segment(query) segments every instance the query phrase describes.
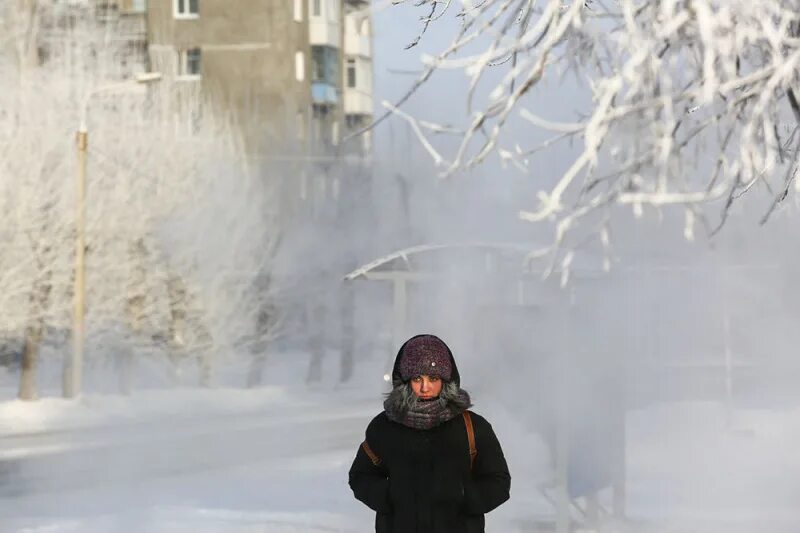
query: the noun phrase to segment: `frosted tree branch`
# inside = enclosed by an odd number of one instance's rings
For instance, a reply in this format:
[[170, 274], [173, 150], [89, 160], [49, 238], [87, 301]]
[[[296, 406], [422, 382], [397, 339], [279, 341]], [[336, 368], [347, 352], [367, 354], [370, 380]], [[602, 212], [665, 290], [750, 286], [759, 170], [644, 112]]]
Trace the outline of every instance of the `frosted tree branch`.
[[[76, 130], [88, 125], [89, 136], [86, 205], [86, 249], [87, 323], [90, 339], [113, 333], [117, 340], [137, 346], [152, 345], [181, 357], [202, 357], [207, 361], [253, 334], [259, 313], [270, 304], [272, 286], [253, 289], [255, 280], [269, 271], [278, 239], [276, 179], [264, 179], [248, 161], [235, 127], [195, 95], [182, 95], [180, 109], [169, 83], [148, 92], [124, 90], [132, 85], [119, 78], [120, 43], [92, 17], [77, 11], [71, 31], [55, 31], [53, 5], [28, 0], [0, 5], [0, 21], [11, 38], [0, 44], [0, 213], [0, 339], [22, 339], [31, 329], [68, 335], [71, 327], [76, 233]], [[276, 310], [260, 333], [271, 336], [282, 319]], [[203, 122], [196, 123], [190, 110], [203, 105]]]
[[[541, 186], [537, 204], [519, 214], [524, 221], [554, 223], [556, 243], [589, 214], [622, 206], [686, 206], [686, 236], [693, 236], [695, 220], [701, 220], [712, 234], [724, 223], [733, 202], [765, 194], [771, 199], [764, 221], [796, 190], [797, 151], [788, 148], [800, 121], [800, 105], [796, 93], [800, 80], [800, 13], [794, 0], [732, 1], [620, 0], [614, 3], [552, 0], [536, 3], [525, 0], [487, 0], [473, 7], [465, 1], [461, 27], [441, 53], [423, 59], [426, 70], [410, 91], [421, 92], [436, 70], [462, 70], [469, 79], [461, 92], [467, 111], [462, 140], [449, 156], [434, 137], [416, 134], [438, 166], [449, 160], [442, 176], [451, 176], [494, 158], [532, 174]], [[534, 94], [555, 89], [552, 84], [569, 72], [587, 83], [568, 86], [586, 105], [566, 101], [537, 110], [530, 100]], [[539, 157], [552, 157], [553, 150], [567, 158], [561, 175], [541, 176]], [[719, 222], [713, 229], [705, 223], [705, 209], [720, 207]], [[528, 148], [519, 147], [544, 132], [555, 134]], [[440, 4], [432, 0], [420, 0], [416, 6], [428, 10]], [[427, 32], [446, 11], [424, 20]], [[399, 116], [407, 97], [388, 108]]]

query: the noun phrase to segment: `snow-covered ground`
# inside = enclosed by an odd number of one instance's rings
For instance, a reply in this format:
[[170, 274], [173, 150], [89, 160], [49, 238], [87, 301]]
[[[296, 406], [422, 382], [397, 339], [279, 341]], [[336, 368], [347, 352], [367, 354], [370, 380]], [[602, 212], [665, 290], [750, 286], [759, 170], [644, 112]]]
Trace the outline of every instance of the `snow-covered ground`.
[[800, 437], [800, 410], [735, 410], [729, 415], [722, 404], [708, 402], [657, 405], [631, 414], [627, 417], [628, 435], [628, 503], [632, 516], [672, 527], [666, 531], [685, 531], [701, 533], [787, 533], [800, 531], [800, 456], [796, 452]]
[[244, 391], [236, 389], [148, 391], [125, 398], [113, 396], [86, 396], [75, 403], [53, 398], [34, 403], [11, 401], [0, 404], [0, 424], [6, 436], [0, 445], [0, 464], [6, 464], [0, 485], [0, 531], [278, 531], [357, 531], [364, 514], [349, 494], [345, 474], [366, 422], [374, 409], [358, 392], [341, 391], [334, 402], [328, 392], [298, 394], [275, 388]]
[[[373, 514], [354, 499], [347, 485], [347, 471], [367, 423], [381, 406], [378, 390], [324, 386], [316, 388], [268, 386], [259, 390], [201, 389], [146, 390], [127, 397], [91, 394], [73, 402], [50, 397], [29, 404], [13, 400], [0, 403], [0, 532], [363, 532], [372, 530]], [[795, 533], [800, 530], [800, 453], [800, 410], [739, 410], [729, 414], [722, 405], [713, 403], [660, 404], [629, 413], [627, 421], [628, 511], [631, 521], [621, 531], [696, 533]], [[536, 531], [533, 524], [553, 512], [536, 487], [549, 476], [547, 451], [536, 434], [522, 429], [515, 412], [478, 395], [475, 409], [491, 420], [508, 456], [513, 478], [511, 501], [487, 517], [488, 532]]]

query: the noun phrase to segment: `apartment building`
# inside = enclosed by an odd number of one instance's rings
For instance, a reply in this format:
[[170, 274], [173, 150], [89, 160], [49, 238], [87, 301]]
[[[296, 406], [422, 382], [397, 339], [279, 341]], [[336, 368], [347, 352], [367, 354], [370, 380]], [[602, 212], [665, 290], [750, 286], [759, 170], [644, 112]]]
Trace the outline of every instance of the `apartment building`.
[[175, 107], [168, 113], [179, 132], [190, 139], [212, 107], [216, 117], [221, 115], [239, 130], [249, 157], [278, 170], [273, 175], [286, 177], [282, 203], [288, 216], [308, 208], [323, 218], [325, 210], [347, 211], [334, 201], [356, 190], [363, 191], [370, 164], [370, 133], [344, 142], [348, 134], [362, 129], [372, 121], [372, 33], [369, 0], [68, 0], [52, 0], [60, 6], [48, 26], [56, 42], [58, 30], [93, 13], [105, 33], [121, 43], [118, 65], [112, 60], [102, 67], [108, 81], [125, 78], [144, 69], [161, 73], [160, 95], [169, 94]]
[[249, 148], [255, 153], [274, 150], [287, 154], [305, 134], [304, 116], [310, 107], [310, 91], [305, 58], [308, 54], [308, 22], [302, 11], [302, 3], [286, 1], [240, 0], [148, 0], [147, 12], [148, 45], [151, 68], [162, 73], [166, 82], [174, 85], [178, 96], [187, 107], [198, 106], [202, 100], [210, 101], [242, 131]]
[[145, 0], [94, 0], [74, 1], [52, 0], [34, 7], [36, 15], [29, 20], [35, 25], [28, 31], [36, 35], [37, 61], [42, 64], [53, 61], [63, 67], [69, 65], [70, 69], [82, 68], [97, 73], [102, 81], [116, 81], [130, 77], [135, 72], [140, 72], [146, 68], [147, 46], [146, 15]]
[[[369, 121], [372, 115], [371, 82], [371, 30], [369, 22], [369, 3], [363, 0], [174, 0], [147, 0], [147, 38], [151, 68], [161, 73], [191, 100], [191, 94], [201, 94], [226, 113], [241, 128], [252, 151], [265, 157], [323, 157], [342, 153], [341, 140], [346, 133]], [[369, 142], [359, 141], [358, 150], [361, 155], [368, 154]]]
[[[347, 134], [362, 130], [373, 121], [373, 99], [372, 24], [368, 0], [352, 0], [345, 3], [344, 24], [344, 94], [343, 109], [345, 120], [345, 129]], [[371, 149], [371, 132], [366, 132], [358, 139], [356, 148], [368, 154]]]

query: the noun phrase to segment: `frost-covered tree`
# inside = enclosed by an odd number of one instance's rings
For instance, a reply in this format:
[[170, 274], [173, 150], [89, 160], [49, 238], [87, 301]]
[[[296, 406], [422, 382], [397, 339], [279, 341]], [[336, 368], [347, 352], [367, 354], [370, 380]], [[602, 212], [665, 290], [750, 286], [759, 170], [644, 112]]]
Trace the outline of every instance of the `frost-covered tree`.
[[0, 337], [25, 340], [19, 397], [35, 399], [38, 356], [44, 337], [55, 338], [65, 356], [70, 347], [65, 341], [72, 325], [76, 216], [76, 181], [75, 132], [83, 117], [89, 125], [86, 219], [86, 320], [90, 343], [89, 357], [108, 350], [120, 368], [122, 389], [129, 389], [133, 356], [154, 347], [169, 354], [176, 367], [187, 356], [199, 358], [202, 382], [210, 382], [212, 362], [266, 327], [257, 317], [270, 305], [270, 288], [252, 289], [269, 270], [277, 239], [275, 184], [246, 158], [235, 125], [221, 119], [206, 105], [202, 122], [180, 110], [201, 108], [198, 94], [177, 93], [169, 81], [147, 91], [119, 81], [142, 67], [128, 45], [115, 39], [114, 28], [95, 19], [90, 4], [22, 1], [5, 4], [0, 13], [4, 38], [0, 63]]
[[[797, 186], [800, 109], [797, 92], [800, 88], [800, 4], [795, 0], [421, 0], [414, 5], [423, 10], [421, 38], [449, 15], [460, 22], [450, 45], [435, 55], [423, 57], [424, 71], [405, 97], [387, 108], [408, 120], [445, 177], [493, 158], [530, 174], [541, 187], [536, 203], [519, 215], [525, 220], [554, 222], [557, 247], [577, 228], [588, 229], [607, 243], [608, 214], [615, 205], [631, 206], [637, 213], [645, 206], [679, 205], [686, 211], [686, 236], [691, 238], [695, 221], [702, 221], [710, 234], [719, 228], [738, 199], [764, 197], [762, 223]], [[402, 104], [417, 91], [424, 90], [431, 75], [442, 70], [463, 71], [469, 80], [463, 92], [468, 120], [462, 125], [431, 123], [403, 111]], [[543, 176], [537, 163], [560, 143], [572, 143], [563, 172]], [[575, 99], [553, 98], [553, 87], [573, 86]], [[534, 104], [546, 86], [551, 92], [546, 106]], [[442, 140], [455, 134], [456, 142]]]

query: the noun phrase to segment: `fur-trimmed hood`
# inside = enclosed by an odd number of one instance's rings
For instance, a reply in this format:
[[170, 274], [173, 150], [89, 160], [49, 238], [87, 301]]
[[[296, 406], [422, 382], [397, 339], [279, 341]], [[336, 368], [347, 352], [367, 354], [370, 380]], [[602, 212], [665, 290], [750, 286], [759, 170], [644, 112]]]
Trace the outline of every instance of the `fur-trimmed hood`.
[[451, 414], [449, 418], [459, 415], [472, 406], [470, 395], [456, 384], [452, 381], [444, 383], [440, 394], [436, 399], [424, 401], [419, 399], [414, 393], [409, 383], [401, 383], [393, 388], [387, 395], [384, 404], [385, 410], [391, 419], [398, 421], [410, 411], [417, 411], [420, 403], [437, 403], [441, 409], [448, 408]]
[[420, 336], [410, 338], [400, 349], [395, 361], [392, 377], [393, 389], [387, 394], [384, 404], [384, 409], [389, 419], [415, 429], [429, 429], [460, 415], [472, 406], [470, 395], [460, 387], [460, 376], [451, 351], [444, 342], [437, 338], [447, 349], [451, 367], [450, 380], [443, 381], [441, 392], [437, 398], [430, 400], [420, 400], [413, 391], [409, 381], [403, 380], [400, 366], [403, 350], [408, 343]]

